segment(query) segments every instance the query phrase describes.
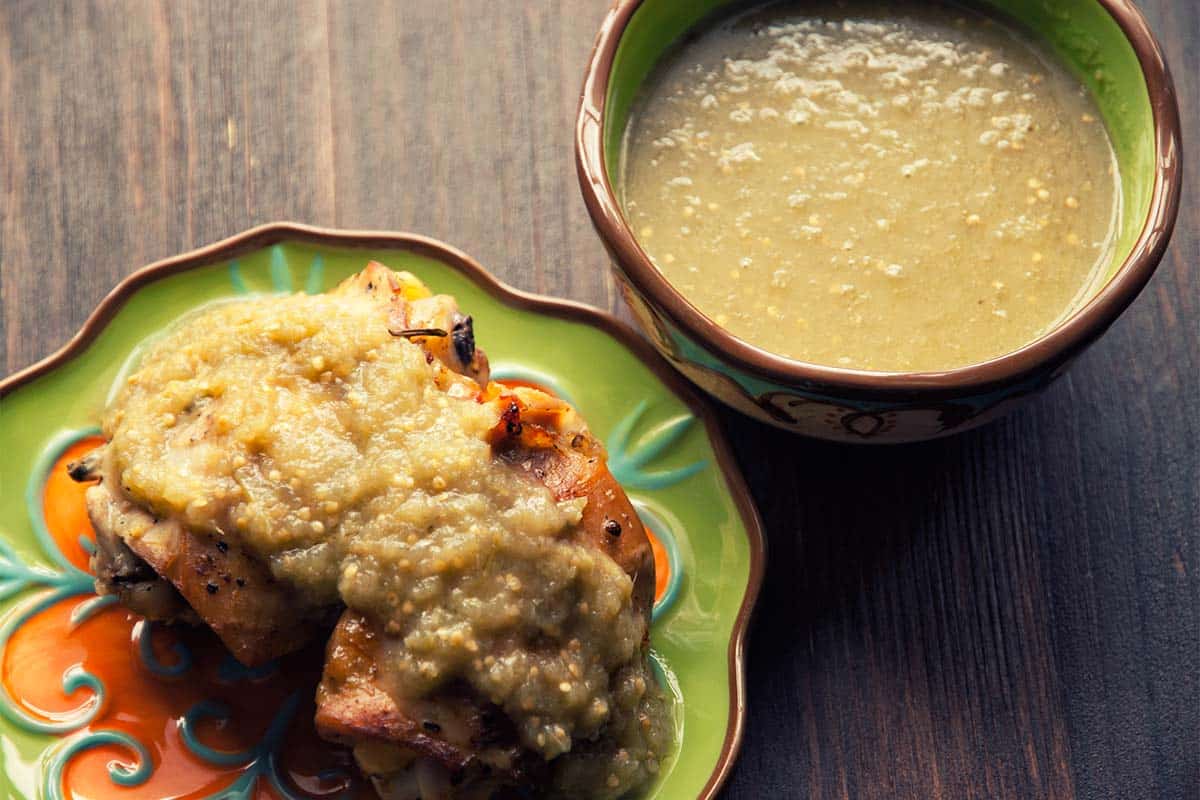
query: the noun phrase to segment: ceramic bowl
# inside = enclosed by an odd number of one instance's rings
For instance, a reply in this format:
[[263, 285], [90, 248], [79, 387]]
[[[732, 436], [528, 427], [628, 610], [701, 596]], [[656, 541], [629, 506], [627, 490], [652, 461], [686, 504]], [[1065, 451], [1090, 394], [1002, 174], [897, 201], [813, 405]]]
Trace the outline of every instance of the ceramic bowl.
[[464, 253], [430, 239], [405, 234], [337, 232], [277, 223], [145, 268], [128, 277], [104, 300], [66, 349], [0, 383], [0, 697], [0, 797], [22, 800], [86, 797], [102, 800], [177, 798], [281, 797], [290, 800], [372, 799], [343, 754], [315, 739], [311, 724], [316, 659], [295, 655], [266, 670], [240, 667], [211, 636], [152, 625], [94, 593], [87, 560], [95, 539], [83, 507], [81, 486], [68, 479], [64, 465], [97, 444], [99, 415], [146, 343], [199, 305], [247, 294], [326, 290], [373, 259], [417, 275], [436, 291], [453, 294], [470, 312], [497, 379], [539, 384], [574, 403], [609, 450], [609, 464], [652, 534], [659, 580], [652, 624], [652, 658], [661, 681], [675, 699], [678, 746], [645, 797], [710, 798], [717, 793], [737, 754], [744, 720], [743, 639], [765, 564], [761, 525], [711, 409], [635, 332], [609, 315], [575, 304], [521, 293], [500, 284]]
[[1037, 33], [1081, 77], [1098, 102], [1118, 155], [1124, 214], [1108, 276], [1058, 327], [1021, 349], [988, 361], [942, 372], [912, 373], [871, 372], [799, 362], [770, 353], [732, 336], [687, 301], [654, 267], [623, 218], [618, 180], [622, 140], [632, 100], [657, 61], [674, 42], [730, 1], [618, 0], [602, 25], [586, 76], [576, 126], [577, 170], [588, 211], [612, 258], [618, 280], [640, 326], [663, 355], [697, 385], [741, 412], [791, 431], [837, 441], [886, 443], [923, 440], [966, 430], [995, 418], [1049, 385], [1082, 350], [1106, 330], [1146, 284], [1162, 256], [1177, 216], [1180, 191], [1180, 125], [1175, 93], [1161, 50], [1141, 13], [1129, 0], [991, 0], [987, 4]]

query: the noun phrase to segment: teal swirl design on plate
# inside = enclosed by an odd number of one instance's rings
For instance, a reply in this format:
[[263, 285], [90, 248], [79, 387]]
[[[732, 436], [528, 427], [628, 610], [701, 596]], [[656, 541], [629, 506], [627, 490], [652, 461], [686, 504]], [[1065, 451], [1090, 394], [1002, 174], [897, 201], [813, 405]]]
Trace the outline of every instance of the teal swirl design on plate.
[[[29, 565], [24, 563], [10, 544], [8, 536], [0, 536], [0, 601], [34, 589], [43, 589], [9, 611], [0, 628], [0, 661], [2, 661], [12, 635], [31, 618], [63, 600], [79, 596], [92, 595], [75, 606], [70, 615], [71, 627], [79, 626], [103, 608], [115, 602], [115, 597], [94, 596], [92, 576], [74, 566], [60, 550], [49, 531], [42, 512], [44, 484], [50, 470], [59, 457], [75, 442], [98, 433], [96, 428], [89, 428], [58, 434], [47, 444], [33, 468], [24, 495], [25, 505], [40, 551], [58, 569], [39, 564]], [[81, 668], [66, 671], [62, 677], [62, 689], [66, 698], [85, 691], [88, 697], [75, 710], [57, 714], [50, 720], [36, 718], [15, 698], [10, 695], [4, 682], [0, 680], [0, 713], [10, 722], [30, 732], [61, 735], [75, 731], [87, 725], [99, 716], [105, 704], [105, 686], [95, 675]]]
[[634, 489], [662, 489], [680, 482], [704, 469], [708, 463], [702, 460], [681, 467], [652, 471], [644, 469], [648, 464], [663, 454], [673, 445], [682, 438], [695, 421], [695, 416], [685, 414], [657, 424], [635, 442], [630, 441], [633, 431], [647, 411], [648, 402], [643, 400], [626, 416], [613, 429], [606, 444], [609, 452], [609, 466], [612, 473], [623, 486]]
[[[270, 250], [270, 257], [268, 271], [271, 287], [270, 291], [277, 294], [294, 292], [293, 269], [289, 263], [284, 248], [276, 244]], [[305, 293], [312, 295], [324, 292], [324, 259], [320, 253], [314, 255], [308, 266], [304, 287]], [[230, 284], [238, 295], [252, 295], [257, 293], [247, 282], [239, 262], [235, 259], [230, 261], [228, 267]]]
[[156, 676], [164, 678], [174, 678], [184, 675], [192, 668], [193, 660], [189, 648], [181, 641], [175, 642], [172, 649], [175, 659], [173, 663], [167, 664], [162, 663], [154, 651], [153, 642], [154, 631], [159, 627], [155, 621], [143, 619], [136, 623], [133, 632], [133, 637], [137, 645], [139, 657], [146, 669]]
[[289, 293], [293, 291], [292, 277], [281, 247], [272, 247], [269, 269], [272, 285], [280, 292]]
[[656, 621], [669, 610], [679, 596], [683, 582], [684, 574], [683, 564], [676, 535], [670, 526], [642, 500], [635, 498], [630, 498], [641, 521], [653, 534], [665, 551], [670, 567], [670, 578], [662, 597], [657, 599], [652, 610], [652, 622]]
[[[310, 795], [296, 792], [281, 774], [279, 758], [286, 736], [288, 726], [295, 714], [300, 696], [294, 692], [285, 701], [276, 714], [260, 742], [252, 748], [235, 752], [217, 750], [203, 743], [197, 731], [200, 721], [207, 718], [229, 723], [233, 717], [227, 705], [209, 698], [193, 706], [177, 723], [181, 739], [190, 752], [205, 762], [220, 768], [242, 767], [243, 771], [233, 783], [210, 796], [210, 800], [249, 800], [254, 797], [260, 780], [265, 780], [285, 800], [310, 800]], [[176, 658], [173, 664], [163, 664], [155, 654], [152, 642], [155, 623], [141, 620], [135, 629], [139, 656], [145, 666], [155, 675], [169, 678], [178, 677], [189, 672], [193, 664], [191, 652], [182, 642], [176, 642], [172, 650]], [[218, 668], [217, 677], [222, 684], [264, 680], [276, 674], [279, 665], [275, 661], [253, 668], [245, 667], [227, 653]], [[339, 771], [331, 770], [321, 775], [322, 779], [331, 780], [346, 776]]]
[[123, 787], [134, 787], [146, 782], [155, 769], [149, 753], [144, 745], [124, 732], [112, 730], [97, 730], [70, 737], [48, 752], [41, 788], [41, 796], [47, 800], [68, 800], [63, 789], [65, 773], [68, 765], [75, 756], [87, 750], [106, 745], [117, 745], [129, 750], [137, 758], [133, 765], [114, 760], [108, 763], [108, 776], [114, 784]]
[[[282, 776], [279, 763], [279, 755], [285, 742], [288, 726], [298, 707], [300, 698], [296, 692], [287, 698], [274, 717], [260, 742], [251, 748], [237, 752], [218, 750], [201, 742], [196, 729], [202, 719], [212, 719], [225, 722], [231, 721], [231, 710], [222, 703], [210, 700], [202, 701], [191, 708], [178, 723], [181, 738], [188, 750], [208, 763], [225, 768], [241, 767], [243, 771], [236, 781], [213, 796], [213, 800], [253, 800], [260, 781], [264, 780], [285, 800], [307, 800], [309, 795], [296, 792]], [[349, 798], [349, 792], [343, 791], [336, 798]], [[324, 778], [337, 777], [325, 773]]]
[[651, 471], [646, 468], [681, 440], [695, 422], [695, 417], [689, 414], [680, 415], [653, 425], [637, 440], [631, 442], [634, 431], [648, 411], [648, 402], [643, 400], [613, 428], [606, 444], [609, 454], [609, 468], [618, 482], [633, 492], [630, 497], [639, 517], [664, 550], [670, 567], [670, 576], [666, 589], [652, 609], [652, 622], [659, 620], [673, 605], [682, 591], [685, 570], [678, 543], [678, 532], [636, 495], [636, 491], [663, 489], [681, 482], [705, 469], [709, 462], [701, 460], [678, 467]]
[[273, 660], [255, 667], [248, 667], [240, 663], [230, 654], [226, 654], [218, 668], [217, 677], [220, 682], [227, 684], [233, 684], [243, 680], [252, 681], [264, 680], [274, 675], [278, 669], [278, 663]]
[[[0, 628], [0, 662], [13, 634], [30, 619], [61, 601], [72, 597], [91, 595], [72, 609], [69, 619], [72, 628], [82, 624], [103, 608], [115, 602], [115, 597], [100, 597], [93, 594], [92, 576], [74, 566], [56, 544], [45, 521], [42, 507], [45, 482], [52, 467], [66, 450], [77, 441], [100, 433], [95, 427], [63, 433], [51, 439], [34, 465], [25, 492], [25, 505], [40, 551], [59, 569], [23, 563], [5, 537], [0, 537], [0, 601], [37, 587], [45, 589], [11, 610]], [[48, 800], [63, 800], [62, 779], [68, 764], [77, 754], [102, 745], [121, 745], [136, 755], [136, 764], [111, 763], [108, 770], [109, 777], [116, 785], [129, 787], [143, 784], [154, 770], [149, 754], [141, 743], [118, 731], [98, 730], [81, 732], [49, 751], [44, 758], [42, 796]], [[4, 682], [0, 680], [0, 713], [11, 723], [33, 733], [63, 735], [79, 731], [97, 718], [105, 707], [106, 689], [97, 676], [76, 665], [62, 674], [62, 688], [66, 698], [86, 690], [88, 698], [74, 710], [56, 715], [50, 722], [32, 716], [18, 700], [10, 695]], [[90, 541], [81, 540], [85, 550], [91, 552]]]

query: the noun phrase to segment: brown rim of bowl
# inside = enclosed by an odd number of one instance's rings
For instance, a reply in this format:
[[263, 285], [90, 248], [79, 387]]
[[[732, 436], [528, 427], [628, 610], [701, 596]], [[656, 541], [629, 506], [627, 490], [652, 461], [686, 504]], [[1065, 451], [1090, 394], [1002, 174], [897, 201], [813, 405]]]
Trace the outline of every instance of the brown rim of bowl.
[[776, 355], [741, 340], [716, 324], [683, 297], [652, 264], [627, 225], [606, 168], [603, 121], [614, 58], [626, 26], [644, 0], [617, 0], [602, 23], [587, 70], [576, 123], [576, 164], [584, 200], [593, 222], [622, 272], [653, 308], [666, 315], [694, 341], [748, 373], [767, 377], [786, 386], [809, 385], [851, 396], [888, 397], [962, 395], [1008, 384], [1069, 359], [1101, 334], [1139, 294], [1160, 262], [1175, 224], [1181, 193], [1181, 139], [1179, 114], [1173, 82], [1158, 43], [1140, 10], [1129, 0], [1097, 0], [1121, 28], [1135, 52], [1144, 75], [1152, 109], [1156, 153], [1154, 186], [1147, 216], [1130, 254], [1096, 295], [1051, 332], [1013, 352], [981, 363], [939, 372], [875, 372], [811, 364]]
[[765, 539], [762, 522], [712, 406], [662, 358], [642, 336], [611, 314], [580, 303], [528, 293], [505, 285], [467, 254], [441, 241], [414, 234], [370, 231], [342, 231], [286, 222], [261, 225], [204, 247], [145, 266], [126, 277], [100, 302], [81, 328], [62, 348], [44, 359], [0, 380], [0, 399], [82, 353], [137, 290], [151, 282], [177, 273], [228, 260], [239, 254], [290, 241], [336, 247], [403, 250], [427, 256], [458, 271], [507, 306], [587, 324], [610, 335], [642, 361], [674, 392], [703, 423], [720, 469], [736, 505], [746, 531], [750, 550], [750, 562], [746, 589], [731, 631], [727, 658], [730, 710], [722, 749], [698, 800], [710, 800], [725, 781], [740, 749], [746, 716], [745, 659], [746, 636], [752, 612], [761, 588], [765, 566]]

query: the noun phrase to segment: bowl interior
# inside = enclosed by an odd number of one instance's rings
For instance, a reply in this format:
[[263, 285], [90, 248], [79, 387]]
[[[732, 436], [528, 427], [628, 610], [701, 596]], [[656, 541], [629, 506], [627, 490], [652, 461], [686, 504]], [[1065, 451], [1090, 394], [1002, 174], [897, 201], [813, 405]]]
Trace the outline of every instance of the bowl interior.
[[[1037, 35], [1081, 78], [1097, 102], [1111, 137], [1118, 162], [1122, 208], [1113, 256], [1078, 307], [1088, 302], [1114, 276], [1132, 251], [1149, 213], [1155, 179], [1155, 143], [1153, 114], [1146, 80], [1134, 48], [1115, 19], [1099, 0], [979, 0], [975, 5], [994, 9]], [[697, 0], [683, 4], [668, 0], [645, 0], [630, 19], [618, 45], [610, 75], [602, 130], [606, 171], [619, 198], [623, 144], [630, 110], [639, 89], [658, 61], [683, 34], [725, 7], [747, 4], [742, 0]]]

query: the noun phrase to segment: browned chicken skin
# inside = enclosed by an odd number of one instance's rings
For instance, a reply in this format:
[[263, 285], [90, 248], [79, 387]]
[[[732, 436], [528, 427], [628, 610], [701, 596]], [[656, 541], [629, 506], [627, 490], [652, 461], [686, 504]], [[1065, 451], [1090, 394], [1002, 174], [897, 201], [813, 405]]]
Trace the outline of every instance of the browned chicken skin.
[[100, 478], [99, 483], [88, 488], [85, 496], [89, 516], [97, 535], [97, 549], [91, 559], [98, 594], [115, 594], [130, 608], [156, 621], [208, 624], [239, 662], [253, 667], [300, 648], [324, 629], [319, 609], [297, 614], [304, 606], [289, 588], [275, 581], [263, 564], [227, 540], [190, 530], [175, 519], [159, 519], [124, 496], [104, 464], [105, 449], [94, 450], [90, 470], [76, 469], [71, 474], [81, 480]]

